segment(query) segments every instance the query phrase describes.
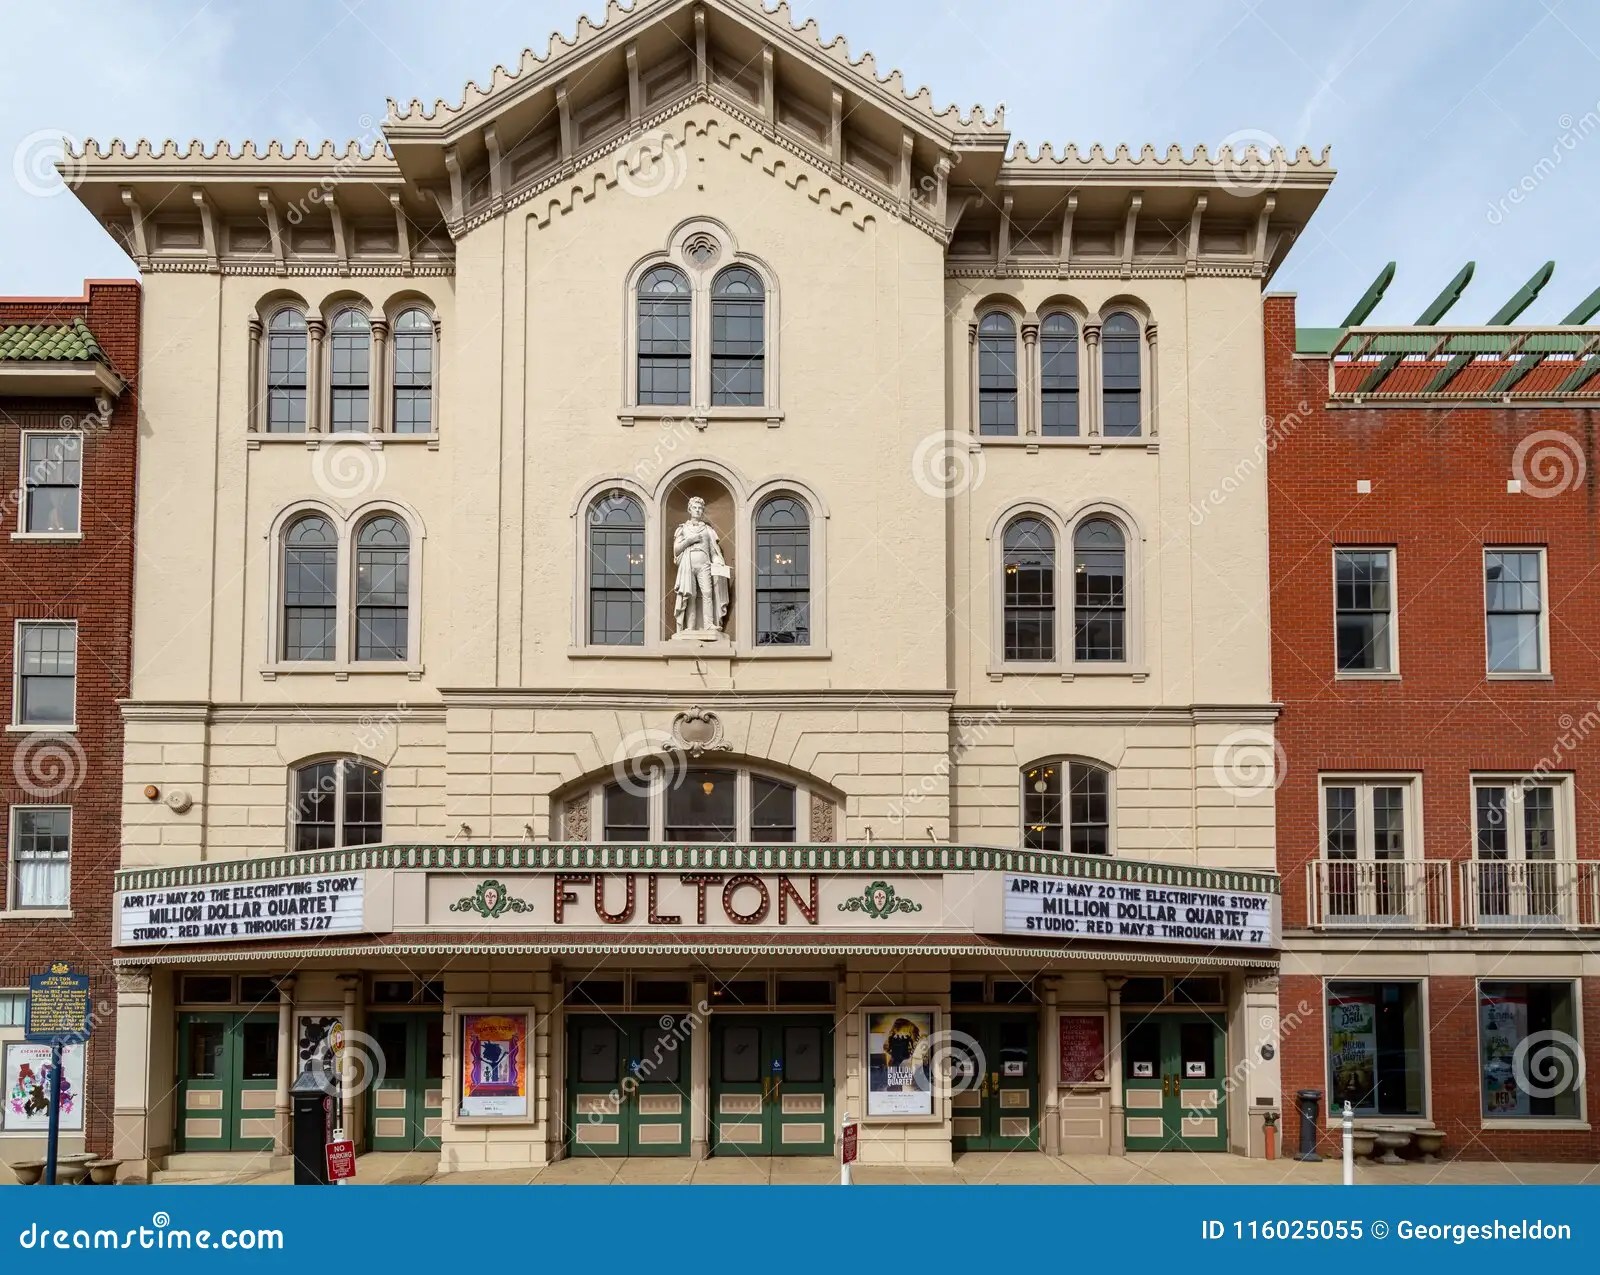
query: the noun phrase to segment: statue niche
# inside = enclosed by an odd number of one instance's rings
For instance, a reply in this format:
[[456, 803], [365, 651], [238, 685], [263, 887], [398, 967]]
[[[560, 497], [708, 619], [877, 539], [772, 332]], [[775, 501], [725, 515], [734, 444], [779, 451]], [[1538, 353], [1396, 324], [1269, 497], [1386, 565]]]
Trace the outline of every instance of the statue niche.
[[706, 478], [682, 483], [669, 498], [669, 522], [672, 526], [667, 580], [671, 582], [671, 607], [662, 609], [670, 615], [671, 637], [679, 641], [721, 642], [728, 638], [734, 551], [731, 541], [733, 501], [725, 490]]

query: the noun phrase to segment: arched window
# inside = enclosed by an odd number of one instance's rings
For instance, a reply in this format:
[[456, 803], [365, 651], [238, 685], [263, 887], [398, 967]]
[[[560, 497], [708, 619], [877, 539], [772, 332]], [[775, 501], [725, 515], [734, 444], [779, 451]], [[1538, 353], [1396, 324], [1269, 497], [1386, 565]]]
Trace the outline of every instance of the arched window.
[[1053, 661], [1055, 657], [1056, 581], [1055, 539], [1050, 526], [1038, 517], [1026, 516], [1013, 520], [1005, 529], [1003, 545], [1004, 596], [1004, 657], [1006, 661]]
[[404, 522], [390, 514], [369, 519], [362, 526], [357, 537], [355, 595], [356, 640], [355, 658], [359, 661], [406, 660], [408, 648], [410, 577], [409, 537]]
[[777, 496], [765, 501], [757, 511], [755, 544], [756, 592], [755, 644], [759, 645], [810, 645], [810, 531], [807, 507], [791, 496]]
[[383, 771], [375, 764], [355, 756], [320, 760], [297, 767], [292, 776], [291, 837], [295, 853], [377, 844], [383, 840]]
[[1110, 772], [1099, 765], [1069, 759], [1051, 759], [1027, 768], [1022, 774], [1023, 849], [1060, 852], [1064, 848], [1079, 854], [1110, 854]]
[[1109, 316], [1103, 323], [1101, 336], [1103, 380], [1103, 431], [1106, 436], [1138, 436], [1142, 431], [1140, 325], [1132, 315], [1119, 311]]
[[[795, 784], [778, 778], [732, 767], [645, 765], [635, 779], [607, 783], [601, 791], [602, 828], [604, 841], [637, 842], [655, 840], [694, 843], [743, 842], [777, 844], [795, 843], [798, 833], [799, 791]], [[819, 794], [812, 801], [825, 800]]]
[[285, 532], [283, 550], [283, 591], [282, 658], [287, 661], [334, 659], [337, 624], [337, 576], [338, 544], [333, 525], [322, 515], [309, 515], [296, 520]]
[[638, 402], [642, 405], [689, 405], [692, 387], [692, 311], [690, 287], [683, 272], [671, 266], [658, 266], [645, 273], [638, 286]]
[[978, 334], [979, 434], [1002, 437], [1018, 433], [1018, 387], [1015, 325], [1009, 316], [1000, 312], [990, 312], [980, 321]]
[[590, 507], [588, 538], [589, 642], [599, 645], [644, 645], [645, 587], [645, 524], [642, 508], [634, 498], [618, 490], [596, 500]]
[[742, 266], [729, 266], [716, 276], [712, 289], [711, 336], [712, 362], [712, 405], [762, 405], [764, 397], [765, 298], [762, 281], [752, 270]]
[[433, 432], [434, 331], [431, 317], [420, 308], [410, 308], [400, 314], [394, 324], [393, 355], [394, 359], [392, 429], [395, 434], [427, 434]]
[[307, 375], [307, 328], [304, 315], [295, 309], [283, 309], [274, 314], [269, 323], [267, 341], [267, 431], [273, 433], [297, 433], [306, 431]]
[[1081, 522], [1074, 533], [1074, 612], [1075, 658], [1080, 661], [1122, 661], [1126, 659], [1126, 543], [1121, 529], [1107, 518], [1097, 517]]
[[1078, 331], [1074, 320], [1069, 314], [1055, 313], [1047, 316], [1041, 324], [1039, 337], [1041, 380], [1041, 432], [1043, 436], [1078, 436], [1079, 430]]
[[356, 309], [344, 309], [336, 315], [331, 330], [331, 351], [329, 369], [330, 405], [329, 432], [367, 432], [369, 428], [371, 331], [368, 317]]

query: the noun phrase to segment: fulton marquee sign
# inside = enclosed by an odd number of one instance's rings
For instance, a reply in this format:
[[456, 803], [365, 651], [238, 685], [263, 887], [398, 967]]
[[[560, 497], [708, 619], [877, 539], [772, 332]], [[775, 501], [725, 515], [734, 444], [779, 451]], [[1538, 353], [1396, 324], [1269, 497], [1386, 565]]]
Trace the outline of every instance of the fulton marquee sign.
[[1004, 934], [1045, 938], [1082, 938], [1100, 941], [1162, 943], [1271, 949], [1279, 945], [1280, 918], [1279, 895], [1188, 886], [1004, 874]]
[[487, 933], [599, 935], [702, 932], [722, 936], [753, 932], [1017, 936], [1049, 948], [1075, 940], [1272, 950], [1279, 945], [1280, 909], [1276, 878], [1266, 874], [1107, 859], [1057, 858], [1003, 848], [951, 846], [704, 847], [538, 846], [473, 848], [389, 846], [268, 861], [231, 861], [173, 870], [131, 870], [121, 873], [116, 901], [116, 942], [122, 948], [314, 940], [362, 934], [458, 935], [469, 941]]

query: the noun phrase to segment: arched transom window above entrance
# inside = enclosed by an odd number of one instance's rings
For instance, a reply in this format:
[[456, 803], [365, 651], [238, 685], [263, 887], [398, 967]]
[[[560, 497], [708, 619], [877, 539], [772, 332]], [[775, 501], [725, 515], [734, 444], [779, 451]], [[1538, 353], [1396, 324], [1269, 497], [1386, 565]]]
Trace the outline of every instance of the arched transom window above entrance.
[[631, 760], [606, 779], [578, 789], [559, 804], [562, 840], [595, 842], [705, 844], [783, 844], [833, 842], [836, 823], [835, 795], [801, 777], [733, 763], [668, 754]]

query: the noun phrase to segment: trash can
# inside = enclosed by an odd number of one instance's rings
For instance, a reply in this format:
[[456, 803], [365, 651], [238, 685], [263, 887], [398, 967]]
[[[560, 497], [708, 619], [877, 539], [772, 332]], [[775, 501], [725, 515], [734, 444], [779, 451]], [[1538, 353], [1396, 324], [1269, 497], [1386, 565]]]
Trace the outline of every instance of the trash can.
[[313, 1067], [306, 1070], [291, 1088], [291, 1130], [295, 1185], [329, 1185], [325, 1150], [335, 1127], [334, 1114], [338, 1091], [334, 1082], [321, 1068]]
[[1303, 1089], [1296, 1092], [1300, 1126], [1300, 1139], [1299, 1150], [1294, 1159], [1304, 1162], [1320, 1162], [1321, 1158], [1316, 1149], [1322, 1091], [1315, 1089]]

